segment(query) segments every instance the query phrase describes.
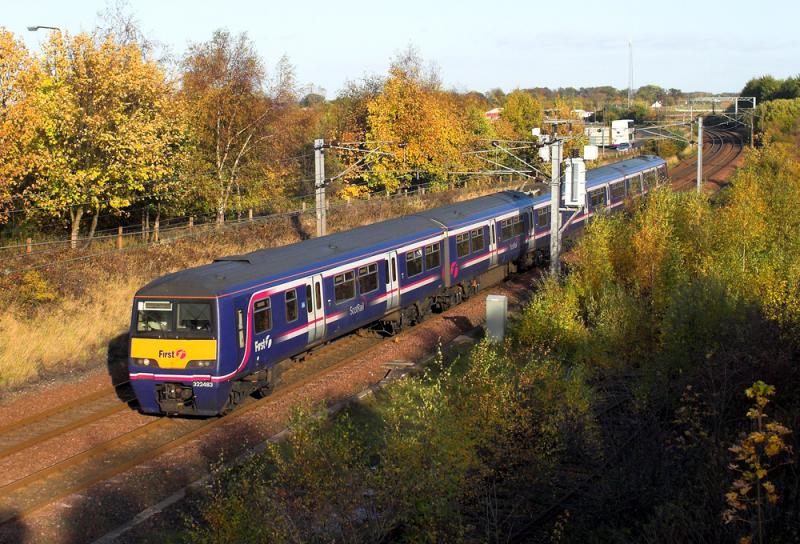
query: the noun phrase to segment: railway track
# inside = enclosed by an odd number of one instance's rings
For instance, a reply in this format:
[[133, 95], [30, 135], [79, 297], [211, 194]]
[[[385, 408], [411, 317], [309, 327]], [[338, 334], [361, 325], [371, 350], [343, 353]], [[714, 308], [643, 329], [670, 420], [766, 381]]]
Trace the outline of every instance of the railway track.
[[[296, 390], [325, 376], [332, 376], [343, 369], [355, 355], [364, 352], [382, 341], [380, 336], [352, 334], [320, 348], [308, 356], [304, 365], [297, 365], [282, 376], [282, 381], [273, 394], [263, 399], [250, 398], [228, 416], [210, 419], [159, 417], [118, 436], [110, 438], [71, 456], [0, 486], [0, 525], [20, 519], [44, 506], [102, 481], [108, 480], [135, 466], [151, 460], [160, 454], [175, 448], [214, 428], [234, 421], [256, 409], [280, 400]], [[128, 409], [129, 404], [118, 399], [114, 403], [110, 403], [108, 390], [103, 390], [14, 423], [0, 430], [0, 444], [9, 444], [0, 451], [0, 459], [45, 442], [77, 428], [97, 422], [115, 413]], [[81, 409], [81, 404], [91, 405], [85, 410]], [[117, 397], [114, 390], [109, 393]]]
[[[269, 397], [258, 400], [251, 397], [233, 413], [223, 418], [207, 419], [191, 419], [155, 418], [126, 432], [109, 438], [0, 486], [0, 526], [25, 517], [48, 504], [112, 478], [163, 453], [174, 449], [215, 428], [236, 420], [256, 409], [280, 400], [299, 388], [344, 370], [350, 360], [381, 342], [377, 335], [351, 334], [318, 349], [308, 355], [302, 364], [292, 366], [283, 374], [281, 383]], [[58, 437], [103, 421], [112, 416], [135, 408], [135, 401], [124, 382], [114, 387], [110, 387], [53, 407], [0, 428], [0, 461], [35, 447], [47, 445]], [[704, 150], [705, 173], [709, 178], [728, 165], [742, 152], [741, 137], [733, 131], [707, 129]], [[686, 189], [694, 185], [696, 162], [695, 158], [671, 170], [675, 189]], [[582, 484], [545, 507], [543, 515], [548, 516], [581, 488]], [[585, 474], [581, 482], [591, 481], [595, 474]]]
[[[706, 130], [703, 146], [703, 169], [704, 179], [710, 180], [719, 172], [731, 164], [743, 151], [743, 138], [736, 132], [731, 130], [711, 128]], [[696, 185], [697, 155], [673, 168], [670, 173], [673, 187], [678, 190], [688, 190]]]

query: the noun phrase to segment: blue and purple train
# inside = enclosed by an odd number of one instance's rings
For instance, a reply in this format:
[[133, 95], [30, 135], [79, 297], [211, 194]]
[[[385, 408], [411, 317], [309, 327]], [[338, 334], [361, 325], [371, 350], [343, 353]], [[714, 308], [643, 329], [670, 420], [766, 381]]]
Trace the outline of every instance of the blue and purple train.
[[[536, 196], [512, 190], [289, 245], [221, 259], [155, 279], [136, 293], [132, 310], [129, 368], [131, 383], [143, 413], [213, 416], [228, 411], [252, 393], [268, 391], [276, 378], [276, 365], [325, 342], [377, 322], [392, 330], [417, 322], [430, 312], [444, 310], [512, 272], [545, 261], [549, 252], [550, 203], [548, 194]], [[567, 226], [567, 231], [578, 229], [600, 209], [614, 210], [666, 178], [666, 164], [661, 158], [644, 156], [587, 171], [586, 209]]]

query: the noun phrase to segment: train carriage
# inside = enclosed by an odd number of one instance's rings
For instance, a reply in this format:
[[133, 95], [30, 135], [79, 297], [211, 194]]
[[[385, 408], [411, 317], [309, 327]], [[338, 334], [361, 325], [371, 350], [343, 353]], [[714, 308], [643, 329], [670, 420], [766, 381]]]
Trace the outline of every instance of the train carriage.
[[[382, 323], [390, 332], [422, 319], [429, 311], [445, 309], [478, 291], [482, 282], [493, 283], [517, 269], [546, 259], [549, 241], [549, 195], [534, 196], [512, 190], [289, 245], [221, 259], [204, 266], [184, 270], [156, 279], [136, 293], [132, 312], [129, 373], [141, 410], [148, 413], [215, 415], [226, 411], [255, 391], [267, 392], [275, 380], [276, 365], [318, 345], [372, 323]], [[575, 218], [565, 211], [561, 221], [569, 233], [602, 208], [615, 209], [626, 199], [645, 193], [665, 171], [664, 160], [646, 156], [593, 170], [587, 175], [587, 209]]]

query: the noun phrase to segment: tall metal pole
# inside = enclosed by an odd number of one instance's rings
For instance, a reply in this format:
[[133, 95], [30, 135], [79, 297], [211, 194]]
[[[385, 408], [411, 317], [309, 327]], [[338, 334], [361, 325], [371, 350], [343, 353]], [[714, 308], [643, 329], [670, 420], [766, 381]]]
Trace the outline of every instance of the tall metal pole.
[[703, 177], [703, 116], [698, 116], [698, 143], [697, 166], [697, 191], [698, 193], [702, 192]]
[[551, 192], [550, 219], [550, 269], [551, 275], [556, 276], [560, 273], [560, 181], [560, 169], [562, 149], [562, 142], [558, 140], [551, 145], [551, 181], [550, 188]]
[[325, 236], [327, 232], [326, 223], [326, 206], [325, 183], [325, 177], [323, 139], [317, 139], [314, 141], [315, 163], [315, 185], [317, 237]]

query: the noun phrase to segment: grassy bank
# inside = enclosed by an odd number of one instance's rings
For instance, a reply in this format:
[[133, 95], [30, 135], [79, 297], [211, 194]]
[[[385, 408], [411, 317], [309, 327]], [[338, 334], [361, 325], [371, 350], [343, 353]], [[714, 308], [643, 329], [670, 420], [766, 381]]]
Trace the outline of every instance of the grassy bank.
[[800, 198], [800, 166], [789, 149], [776, 146], [747, 154], [745, 165], [713, 203], [706, 196], [661, 189], [628, 214], [594, 220], [570, 257], [570, 274], [561, 281], [546, 280], [513, 326], [505, 345], [482, 344], [456, 362], [435, 364], [422, 378], [393, 385], [379, 398], [329, 422], [298, 413], [291, 439], [235, 470], [221, 470], [208, 494], [197, 499], [197, 510], [180, 537], [189, 542], [646, 542], [795, 541], [800, 531], [800, 483], [795, 453], [800, 443], [792, 432], [800, 413], [800, 370], [796, 364], [800, 342], [800, 220], [792, 209]]
[[[219, 256], [242, 253], [296, 242], [315, 233], [313, 212], [295, 217], [282, 216], [250, 224], [231, 226], [160, 244], [117, 251], [100, 246], [42, 257], [35, 265], [50, 264], [50, 259], [58, 259], [54, 265], [30, 270], [24, 273], [0, 277], [0, 303], [4, 307], [0, 318], [0, 390], [35, 383], [39, 378], [73, 370], [105, 368], [114, 339], [127, 331], [133, 294], [140, 287], [154, 278], [172, 271], [209, 262]], [[354, 201], [351, 205], [332, 209], [328, 216], [328, 229], [332, 232], [367, 224], [482, 195], [503, 188], [493, 184], [475, 182], [470, 188], [388, 200]], [[105, 251], [102, 255], [81, 259]]]

